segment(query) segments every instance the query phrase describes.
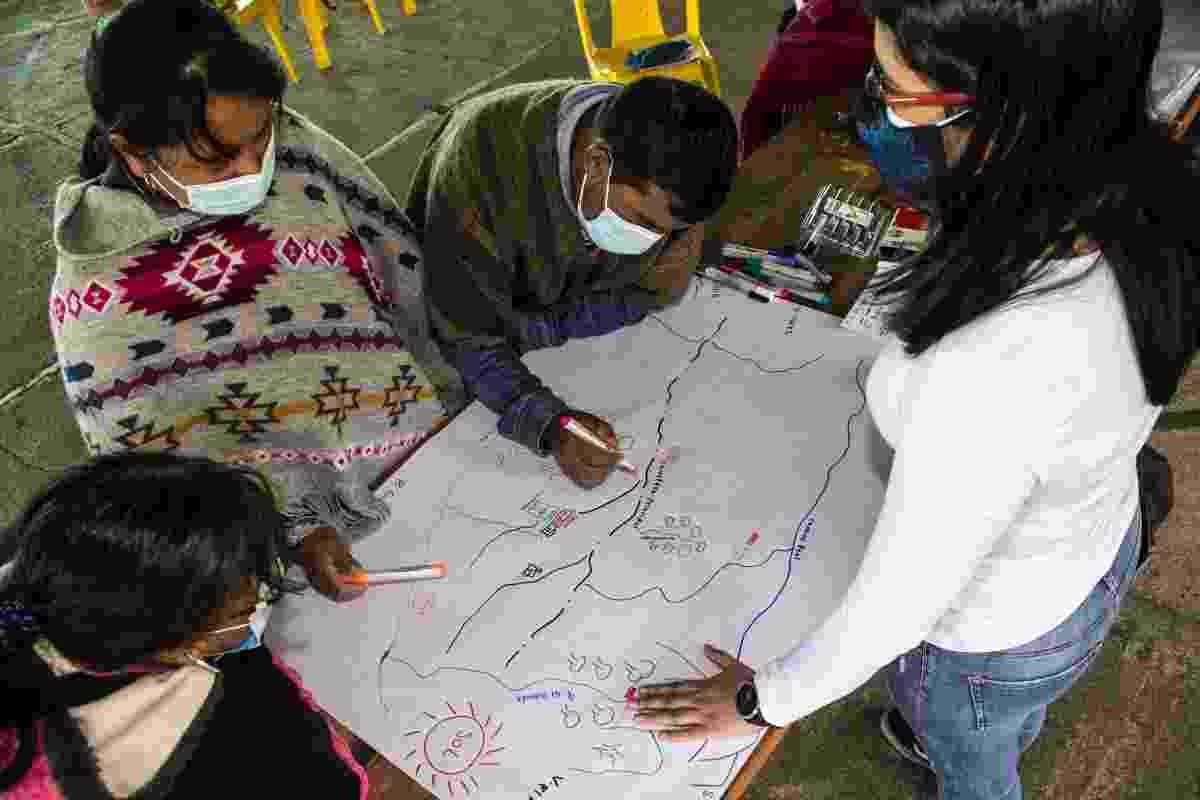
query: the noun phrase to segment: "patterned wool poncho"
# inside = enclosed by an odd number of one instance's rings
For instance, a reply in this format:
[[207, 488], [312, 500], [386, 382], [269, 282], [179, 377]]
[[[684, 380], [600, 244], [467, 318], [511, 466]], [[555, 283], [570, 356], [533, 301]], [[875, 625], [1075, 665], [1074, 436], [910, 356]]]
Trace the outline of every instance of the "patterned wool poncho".
[[350, 542], [378, 528], [389, 512], [368, 488], [389, 467], [404, 457], [462, 404], [461, 381], [431, 343], [417, 269], [421, 257], [409, 223], [386, 188], [348, 148], [293, 111], [283, 109], [276, 124], [276, 173], [267, 201], [248, 214], [213, 218], [162, 205], [135, 187], [117, 162], [99, 179], [66, 181], [59, 189], [53, 226], [59, 262], [50, 297], [50, 323], [68, 399], [92, 454], [133, 449], [171, 450], [260, 467], [278, 486], [298, 537], [319, 526], [334, 526]]

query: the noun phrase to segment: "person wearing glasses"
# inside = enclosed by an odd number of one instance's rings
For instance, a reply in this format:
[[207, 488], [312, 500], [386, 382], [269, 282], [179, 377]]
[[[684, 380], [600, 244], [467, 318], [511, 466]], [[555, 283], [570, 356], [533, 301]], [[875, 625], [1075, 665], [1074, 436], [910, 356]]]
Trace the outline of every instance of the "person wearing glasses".
[[462, 392], [457, 375], [432, 343], [417, 275], [421, 251], [399, 206], [376, 176], [341, 142], [281, 104], [287, 77], [270, 53], [244, 40], [232, 21], [206, 0], [131, 0], [94, 35], [85, 58], [85, 80], [95, 118], [83, 147], [79, 174], [59, 186], [54, 217], [57, 270], [49, 299], [50, 323], [66, 393], [90, 454], [166, 449], [254, 466], [271, 478], [292, 524], [292, 543], [304, 549], [315, 587], [333, 597], [355, 596], [335, 579], [353, 564], [348, 546], [382, 527], [391, 512], [370, 488], [440, 426]]
[[160, 452], [107, 454], [65, 471], [28, 502], [10, 532], [18, 545], [15, 559], [0, 572], [0, 796], [14, 800], [72, 800], [306, 797], [353, 800], [367, 797], [369, 782], [342, 735], [318, 708], [296, 674], [263, 645], [266, 612], [279, 597], [305, 588], [286, 577], [288, 524], [264, 475], [250, 468]]
[[857, 97], [857, 129], [860, 141], [869, 149], [872, 161], [879, 171], [886, 189], [903, 202], [929, 210], [935, 210], [932, 175], [947, 173], [947, 147], [943, 143], [943, 137], [952, 146], [962, 146], [960, 131], [970, 127], [974, 97], [961, 92], [906, 92], [900, 89], [877, 59], [868, 69], [863, 90]]
[[422, 155], [408, 195], [406, 210], [423, 237], [425, 290], [434, 330], [448, 360], [460, 370], [467, 388], [498, 417], [498, 432], [541, 456], [554, 455], [564, 475], [588, 489], [605, 480], [619, 460], [617, 453], [564, 433], [556, 422], [568, 413], [614, 449], [617, 441], [609, 421], [583, 410], [572, 410], [520, 360], [525, 352], [620, 329], [681, 298], [699, 261], [705, 222], [724, 204], [737, 164], [737, 131], [733, 116], [721, 100], [700, 86], [655, 75], [624, 85], [592, 81], [560, 80], [512, 85], [469, 99], [451, 110]]
[[982, 0], [868, 0], [877, 62], [868, 79], [861, 129], [885, 180], [926, 199], [935, 216], [928, 248], [875, 279], [867, 289], [885, 308], [890, 334], [868, 377], [867, 396], [873, 419], [895, 451], [884, 501], [857, 575], [834, 613], [786, 652], [754, 669], [714, 646], [708, 654], [720, 671], [708, 679], [640, 689], [637, 712], [642, 725], [673, 741], [754, 732], [764, 725], [787, 725], [849, 694], [881, 670], [895, 704], [882, 717], [882, 733], [901, 754], [935, 773], [943, 800], [1021, 800], [1020, 758], [1039, 736], [1048, 711], [1092, 666], [1147, 553], [1136, 459], [1196, 351], [1200, 329], [1200, 239], [1188, 199], [1200, 191], [1200, 165], [1189, 147], [1176, 143], [1148, 107], [1148, 85], [1164, 22], [1161, 0], [1037, 0], [1011, 4]]

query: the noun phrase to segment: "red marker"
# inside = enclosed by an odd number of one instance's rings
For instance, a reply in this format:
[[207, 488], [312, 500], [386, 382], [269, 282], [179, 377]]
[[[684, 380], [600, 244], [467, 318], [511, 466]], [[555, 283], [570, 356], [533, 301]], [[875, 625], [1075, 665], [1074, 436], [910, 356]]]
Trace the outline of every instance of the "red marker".
[[630, 686], [627, 691], [625, 696], [628, 703], [632, 703], [636, 702], [637, 690], [635, 686]]
[[758, 530], [754, 530], [751, 536], [748, 541], [748, 544], [752, 545], [756, 543], [759, 538], [759, 534]]

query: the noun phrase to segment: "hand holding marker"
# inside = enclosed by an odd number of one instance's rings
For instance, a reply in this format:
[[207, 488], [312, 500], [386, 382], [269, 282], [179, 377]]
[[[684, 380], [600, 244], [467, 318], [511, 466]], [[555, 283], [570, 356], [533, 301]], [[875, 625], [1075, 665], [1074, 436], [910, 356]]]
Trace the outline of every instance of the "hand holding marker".
[[353, 585], [366, 586], [372, 586], [441, 578], [445, 577], [447, 573], [446, 562], [439, 561], [433, 563], [380, 571], [357, 571], [350, 576], [339, 577], [340, 582]]
[[[619, 455], [620, 451], [613, 448], [606, 442], [572, 417], [564, 415], [559, 420], [563, 430], [602, 450]], [[616, 466], [629, 474], [634, 475], [638, 474], [638, 469], [623, 458]]]

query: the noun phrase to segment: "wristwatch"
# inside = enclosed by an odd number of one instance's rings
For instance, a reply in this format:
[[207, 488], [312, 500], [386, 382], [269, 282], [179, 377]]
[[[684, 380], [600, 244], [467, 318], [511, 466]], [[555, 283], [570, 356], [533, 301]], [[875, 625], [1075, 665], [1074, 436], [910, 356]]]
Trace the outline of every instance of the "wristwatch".
[[737, 691], [735, 703], [738, 714], [745, 722], [761, 727], [772, 727], [762, 715], [759, 705], [757, 691], [753, 681], [747, 681], [740, 684]]

